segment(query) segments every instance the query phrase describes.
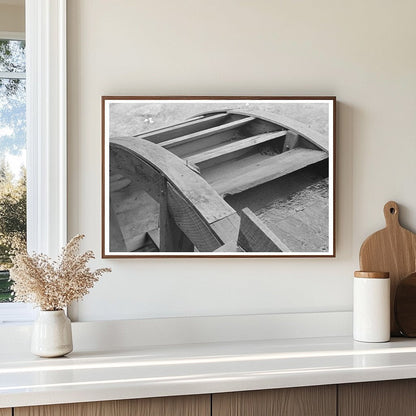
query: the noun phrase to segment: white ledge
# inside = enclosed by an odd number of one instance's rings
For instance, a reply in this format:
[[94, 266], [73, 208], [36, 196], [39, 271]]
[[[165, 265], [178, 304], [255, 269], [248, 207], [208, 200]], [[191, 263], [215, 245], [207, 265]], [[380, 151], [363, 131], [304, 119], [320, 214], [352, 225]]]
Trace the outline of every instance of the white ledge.
[[388, 343], [368, 344], [355, 342], [349, 337], [322, 337], [317, 338], [193, 343], [193, 344], [151, 346], [145, 342], [136, 347], [113, 349], [104, 344], [98, 349], [77, 349], [66, 358], [54, 359], [42, 359], [34, 357], [28, 351], [0, 352], [0, 407], [14, 407], [35, 405], [197, 394], [292, 387], [411, 378], [416, 377], [416, 340], [397, 338]]

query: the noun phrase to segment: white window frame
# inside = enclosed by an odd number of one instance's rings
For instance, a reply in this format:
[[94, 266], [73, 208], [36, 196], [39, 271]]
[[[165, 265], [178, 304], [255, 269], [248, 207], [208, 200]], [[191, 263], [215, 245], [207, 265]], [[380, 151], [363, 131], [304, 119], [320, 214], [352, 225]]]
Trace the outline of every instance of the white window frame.
[[[7, 323], [25, 322], [29, 320], [32, 320], [34, 315], [32, 305], [20, 303], [21, 304], [5, 303], [0, 303], [0, 324]], [[8, 32], [0, 31], [0, 39], [5, 40], [25, 40], [25, 32]], [[15, 78], [22, 78], [26, 79], [26, 73], [8, 73], [0, 72], [0, 78], [6, 78], [10, 79]]]
[[[27, 120], [27, 234], [29, 252], [36, 251], [56, 257], [62, 247], [67, 241], [67, 124], [66, 118], [67, 104], [66, 57], [66, 0], [25, 0], [26, 38]], [[0, 313], [10, 322], [33, 320], [33, 308], [11, 303], [1, 305]]]

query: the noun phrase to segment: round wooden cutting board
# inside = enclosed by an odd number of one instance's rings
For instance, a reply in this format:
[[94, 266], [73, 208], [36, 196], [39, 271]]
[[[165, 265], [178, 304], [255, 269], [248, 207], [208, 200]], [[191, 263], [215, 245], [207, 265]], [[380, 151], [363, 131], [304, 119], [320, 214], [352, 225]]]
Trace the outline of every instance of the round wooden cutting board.
[[396, 290], [395, 303], [394, 307], [395, 311], [396, 322], [402, 334], [409, 337], [416, 337], [416, 273], [413, 273], [400, 281]]
[[391, 335], [394, 336], [400, 335], [400, 331], [395, 321], [394, 312], [394, 303], [397, 287], [401, 279], [416, 271], [416, 234], [402, 227], [399, 221], [399, 208], [397, 203], [393, 201], [388, 201], [384, 207], [384, 214], [386, 222], [386, 228], [376, 232], [368, 237], [363, 243], [360, 250], [360, 269], [363, 271], [381, 271], [390, 273], [391, 289]]

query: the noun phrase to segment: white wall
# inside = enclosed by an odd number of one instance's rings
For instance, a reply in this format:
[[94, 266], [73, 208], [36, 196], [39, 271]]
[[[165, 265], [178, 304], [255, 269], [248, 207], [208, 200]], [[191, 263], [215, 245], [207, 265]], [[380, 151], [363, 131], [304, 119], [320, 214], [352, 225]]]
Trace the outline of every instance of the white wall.
[[100, 258], [101, 229], [100, 224], [100, 95], [336, 95], [338, 99], [337, 190], [337, 257], [333, 259], [140, 259], [100, 260], [94, 263], [113, 267], [113, 273], [104, 277], [72, 314], [80, 320], [92, 320], [153, 317], [350, 310], [352, 302], [352, 275], [358, 264], [358, 253], [361, 242], [370, 233], [384, 226], [382, 207], [391, 198], [401, 204], [402, 223], [416, 231], [416, 26], [414, 22], [416, 3], [412, 0], [351, 0], [347, 2], [335, 0], [256, 0], [178, 0], [174, 1], [100, 0], [69, 0], [68, 4], [69, 148], [69, 234], [86, 233], [84, 248], [92, 248]]

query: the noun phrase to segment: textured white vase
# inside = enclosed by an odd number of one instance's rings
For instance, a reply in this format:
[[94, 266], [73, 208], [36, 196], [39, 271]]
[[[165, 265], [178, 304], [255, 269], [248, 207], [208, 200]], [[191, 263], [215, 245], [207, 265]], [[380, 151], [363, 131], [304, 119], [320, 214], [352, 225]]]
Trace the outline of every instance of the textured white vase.
[[71, 322], [62, 309], [57, 311], [40, 311], [38, 319], [34, 323], [32, 337], [31, 351], [32, 353], [41, 357], [59, 357], [69, 353], [73, 350]]

